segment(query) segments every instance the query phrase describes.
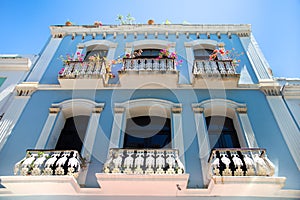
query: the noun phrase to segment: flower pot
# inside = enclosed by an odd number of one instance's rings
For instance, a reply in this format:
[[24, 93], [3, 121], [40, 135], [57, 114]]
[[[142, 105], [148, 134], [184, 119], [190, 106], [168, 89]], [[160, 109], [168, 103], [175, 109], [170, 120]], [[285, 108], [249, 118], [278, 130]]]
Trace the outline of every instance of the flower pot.
[[149, 21], [148, 19], [148, 24], [150, 25], [154, 24], [154, 20], [150, 19]]
[[72, 22], [68, 21], [66, 21], [65, 25], [67, 26], [71, 26], [72, 24]]
[[68, 26], [72, 26], [72, 22], [68, 21], [66, 21], [65, 25]]

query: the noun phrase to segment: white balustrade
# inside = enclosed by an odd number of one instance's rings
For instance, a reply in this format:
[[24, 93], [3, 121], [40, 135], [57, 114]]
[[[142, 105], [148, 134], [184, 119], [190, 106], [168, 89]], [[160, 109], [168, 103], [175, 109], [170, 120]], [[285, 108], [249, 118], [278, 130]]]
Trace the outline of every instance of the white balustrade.
[[236, 74], [235, 68], [233, 65], [231, 60], [222, 60], [218, 61], [204, 60], [195, 60], [193, 68], [193, 74], [197, 75], [208, 76], [220, 75], [225, 76], [232, 76]]
[[103, 171], [106, 173], [114, 173], [137, 174], [141, 175], [144, 174], [184, 174], [184, 167], [179, 158], [178, 154], [178, 150], [172, 149], [110, 149], [110, 153], [108, 159], [104, 165]]
[[240, 149], [238, 148], [219, 148], [217, 149], [213, 149], [210, 156], [209, 160], [210, 172], [209, 170], [210, 175], [215, 176], [273, 176], [275, 168], [273, 163], [267, 158], [265, 149], [257, 148]]
[[66, 151], [67, 150], [61, 151], [57, 150], [57, 151], [53, 150], [53, 151], [48, 150], [42, 151], [44, 150], [27, 150], [26, 157], [22, 159], [22, 160], [15, 164], [14, 173], [16, 175], [21, 175], [25, 176], [32, 175], [30, 176], [52, 175], [72, 175], [77, 177], [83, 163], [83, 161], [78, 152], [74, 150]]
[[127, 58], [123, 59], [123, 70], [126, 71], [140, 71], [144, 70], [151, 71], [172, 71], [176, 70], [175, 61], [174, 59], [166, 58], [161, 59], [153, 58]]
[[99, 78], [104, 74], [106, 73], [105, 66], [105, 61], [103, 60], [99, 61], [69, 61], [61, 71], [60, 70], [59, 78], [67, 79], [82, 78]]

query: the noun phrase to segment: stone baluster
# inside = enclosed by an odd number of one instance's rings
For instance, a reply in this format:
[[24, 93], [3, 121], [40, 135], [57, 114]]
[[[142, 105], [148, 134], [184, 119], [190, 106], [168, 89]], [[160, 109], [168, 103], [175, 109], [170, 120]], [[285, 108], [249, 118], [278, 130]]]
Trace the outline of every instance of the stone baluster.
[[124, 172], [127, 174], [133, 174], [133, 171], [132, 171], [134, 160], [133, 156], [134, 154], [134, 150], [129, 149], [125, 152], [127, 153], [127, 157], [124, 160], [124, 168], [125, 168]]
[[146, 166], [145, 174], [154, 174], [155, 159], [155, 155], [153, 154], [155, 154], [154, 150], [147, 150], [146, 155], [146, 159], [145, 168]]
[[143, 170], [142, 168], [144, 165], [144, 150], [137, 150], [137, 152], [134, 164], [135, 170], [134, 169], [134, 174], [143, 174]]
[[146, 61], [146, 70], [153, 70], [152, 61], [151, 59], [144, 60]]
[[174, 171], [175, 163], [175, 158], [174, 151], [172, 150], [167, 150], [166, 153], [166, 163], [168, 164], [169, 168], [167, 169], [166, 174], [175, 174], [175, 169]]
[[156, 165], [157, 171], [156, 169], [156, 174], [165, 174], [165, 172], [163, 168], [165, 167], [165, 163], [164, 152], [163, 150], [156, 150]]
[[225, 67], [224, 62], [218, 62], [218, 63], [220, 74], [226, 74], [227, 73]]
[[122, 159], [123, 155], [123, 151], [122, 149], [118, 149], [120, 150], [116, 151], [114, 157], [115, 155], [115, 157], [112, 161], [114, 165], [114, 167], [112, 171], [112, 173], [121, 173]]
[[220, 73], [218, 69], [218, 67], [216, 63], [216, 61], [212, 61], [210, 62], [212, 73], [215, 74], [219, 74]]

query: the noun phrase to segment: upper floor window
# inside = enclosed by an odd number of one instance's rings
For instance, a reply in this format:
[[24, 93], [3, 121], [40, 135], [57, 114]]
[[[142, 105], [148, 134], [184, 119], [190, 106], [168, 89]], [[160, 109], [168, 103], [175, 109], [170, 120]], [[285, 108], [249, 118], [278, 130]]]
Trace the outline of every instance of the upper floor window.
[[239, 148], [241, 147], [239, 141], [236, 130], [233, 123], [233, 120], [230, 118], [222, 116], [208, 116], [210, 117], [206, 117], [206, 121], [211, 148]]
[[84, 59], [84, 61], [88, 61], [90, 56], [101, 57], [99, 58], [107, 57], [108, 51], [109, 50], [103, 49], [103, 47], [97, 45], [93, 45], [91, 46], [90, 46], [87, 48], [86, 55]]
[[142, 49], [142, 54], [138, 57], [141, 58], [157, 58], [159, 56], [160, 50], [161, 49]]
[[195, 50], [194, 51], [194, 56], [195, 60], [209, 60], [210, 56], [213, 52], [213, 50], [209, 49], [197, 49]]
[[170, 119], [162, 117], [154, 116], [138, 116], [140, 117], [129, 118], [127, 121], [123, 148], [135, 148], [139, 149], [152, 148], [171, 148], [171, 132]]

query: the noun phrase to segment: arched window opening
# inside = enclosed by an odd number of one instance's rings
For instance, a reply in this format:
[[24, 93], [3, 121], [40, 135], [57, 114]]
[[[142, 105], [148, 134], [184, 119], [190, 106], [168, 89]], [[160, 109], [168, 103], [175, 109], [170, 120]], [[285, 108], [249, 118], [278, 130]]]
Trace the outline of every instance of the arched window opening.
[[103, 47], [97, 45], [93, 45], [88, 47], [87, 48], [86, 55], [84, 59], [84, 61], [88, 61], [91, 55], [92, 56], [93, 56], [101, 58], [107, 57], [108, 51], [109, 50], [103, 49]]
[[195, 50], [194, 51], [194, 56], [195, 60], [209, 60], [210, 55], [213, 53], [213, 50], [209, 49], [197, 49]]
[[160, 50], [161, 49], [142, 49], [142, 53], [139, 57], [138, 55], [138, 58], [157, 58], [159, 56]]
[[126, 148], [144, 149], [151, 148], [159, 149], [162, 148], [172, 148], [171, 141], [171, 126], [170, 119], [162, 117], [154, 116], [140, 116], [136, 117], [127, 119], [127, 121], [123, 147]]
[[230, 118], [222, 116], [208, 116], [210, 117], [206, 117], [206, 123], [208, 131], [209, 139], [211, 147], [212, 148], [239, 148], [241, 147], [239, 141], [236, 130], [233, 123], [233, 120]]
[[82, 116], [78, 116], [67, 118], [65, 122], [64, 127], [62, 130], [55, 148], [57, 150], [76, 150], [79, 152], [81, 152], [86, 131], [89, 120], [89, 116], [85, 116], [81, 115]]

